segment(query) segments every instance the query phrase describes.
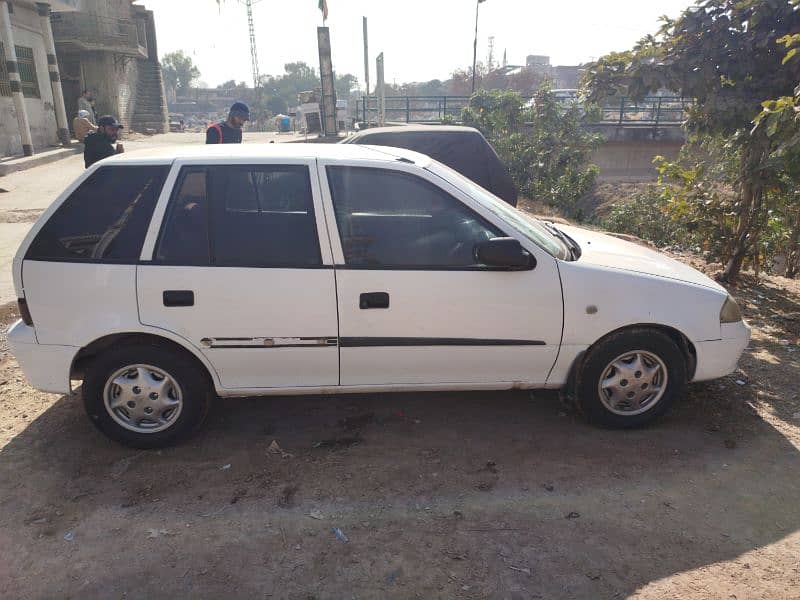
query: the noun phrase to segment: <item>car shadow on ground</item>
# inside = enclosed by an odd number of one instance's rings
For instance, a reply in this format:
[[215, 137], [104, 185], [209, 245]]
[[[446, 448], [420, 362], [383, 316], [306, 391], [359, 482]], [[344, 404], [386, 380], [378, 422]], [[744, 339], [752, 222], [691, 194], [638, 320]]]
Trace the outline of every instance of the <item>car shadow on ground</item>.
[[[800, 505], [795, 501], [800, 464], [797, 448], [751, 410], [741, 387], [727, 380], [727, 392], [716, 383], [694, 386], [672, 414], [656, 426], [632, 432], [592, 428], [561, 406], [553, 393], [503, 392], [227, 399], [216, 402], [206, 427], [188, 443], [160, 451], [134, 451], [112, 443], [96, 432], [84, 417], [78, 397], [63, 397], [0, 450], [0, 582], [26, 597], [216, 597], [273, 595], [280, 598], [373, 597], [624, 597], [652, 581], [732, 558], [776, 542], [800, 529]], [[348, 541], [337, 538], [331, 528], [339, 528]]]

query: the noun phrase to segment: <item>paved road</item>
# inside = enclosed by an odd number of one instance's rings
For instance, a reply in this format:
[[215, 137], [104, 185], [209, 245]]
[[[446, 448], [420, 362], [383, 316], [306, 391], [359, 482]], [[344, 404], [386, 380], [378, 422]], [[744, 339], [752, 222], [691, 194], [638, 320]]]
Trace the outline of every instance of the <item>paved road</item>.
[[[19, 245], [37, 218], [68, 184], [72, 182], [84, 169], [82, 155], [75, 155], [54, 163], [0, 177], [0, 306], [15, 300], [11, 270], [12, 261]], [[128, 140], [123, 140], [127, 152], [167, 145], [204, 143], [204, 133], [170, 133]], [[291, 134], [245, 132], [244, 143], [256, 143], [296, 141], [302, 137]]]

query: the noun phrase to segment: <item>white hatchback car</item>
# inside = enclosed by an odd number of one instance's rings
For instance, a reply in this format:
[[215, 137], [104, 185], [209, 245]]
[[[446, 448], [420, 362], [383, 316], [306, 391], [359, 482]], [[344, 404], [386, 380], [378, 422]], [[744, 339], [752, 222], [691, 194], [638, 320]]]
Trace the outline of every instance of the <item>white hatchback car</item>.
[[15, 256], [13, 272], [22, 318], [8, 330], [9, 343], [32, 385], [48, 392], [70, 393], [72, 380], [83, 379], [83, 400], [90, 419], [111, 438], [138, 447], [160, 447], [192, 432], [202, 421], [214, 396], [229, 396], [425, 390], [565, 388], [588, 418], [605, 426], [641, 426], [667, 411], [687, 382], [717, 378], [732, 371], [750, 336], [737, 305], [724, 289], [694, 269], [645, 248], [591, 231], [541, 222], [514, 209], [454, 171], [422, 155], [393, 148], [354, 145], [282, 144], [184, 147], [120, 155], [96, 163], [63, 192], [35, 224]]

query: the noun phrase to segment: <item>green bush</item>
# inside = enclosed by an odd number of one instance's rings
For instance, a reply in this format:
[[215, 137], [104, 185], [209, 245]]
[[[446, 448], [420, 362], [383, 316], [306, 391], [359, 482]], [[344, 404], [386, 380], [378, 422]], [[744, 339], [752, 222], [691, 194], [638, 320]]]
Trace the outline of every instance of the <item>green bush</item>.
[[502, 159], [523, 196], [554, 206], [568, 216], [582, 218], [577, 209], [578, 201], [594, 187], [599, 169], [589, 163], [590, 153], [600, 144], [600, 137], [587, 130], [584, 125], [590, 114], [585, 106], [575, 104], [566, 106], [558, 103], [547, 85], [539, 89], [530, 106], [525, 104], [520, 94], [514, 91], [480, 90], [473, 95], [462, 116], [464, 124], [478, 128], [493, 145]]

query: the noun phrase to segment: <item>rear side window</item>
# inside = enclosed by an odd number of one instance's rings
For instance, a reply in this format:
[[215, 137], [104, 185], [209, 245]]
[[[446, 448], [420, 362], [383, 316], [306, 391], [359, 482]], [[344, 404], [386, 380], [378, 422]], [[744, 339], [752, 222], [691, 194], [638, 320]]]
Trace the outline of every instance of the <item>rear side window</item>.
[[98, 169], [72, 193], [44, 225], [29, 248], [25, 259], [48, 261], [134, 263], [138, 261], [151, 216], [169, 169], [169, 165], [159, 166], [105, 166]]
[[321, 266], [321, 258], [308, 167], [294, 165], [236, 166], [185, 169], [172, 199], [167, 221], [162, 232], [156, 257], [157, 261], [167, 264], [206, 265], [237, 267], [280, 267], [295, 268]]
[[208, 174], [205, 169], [183, 169], [175, 189], [156, 255], [156, 261], [174, 264], [204, 266], [210, 263], [210, 249], [208, 224], [209, 206], [207, 189], [208, 183]]

